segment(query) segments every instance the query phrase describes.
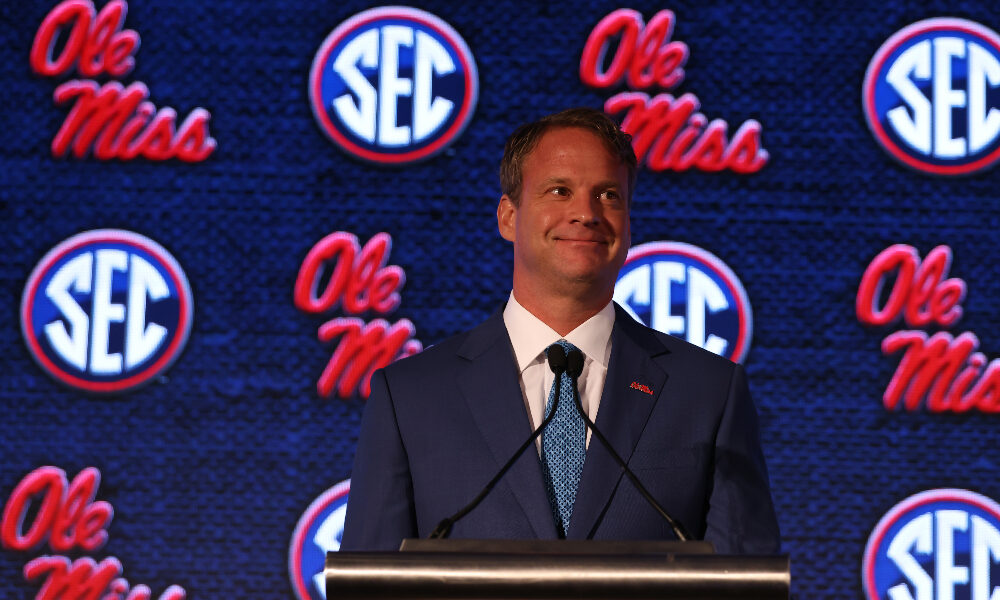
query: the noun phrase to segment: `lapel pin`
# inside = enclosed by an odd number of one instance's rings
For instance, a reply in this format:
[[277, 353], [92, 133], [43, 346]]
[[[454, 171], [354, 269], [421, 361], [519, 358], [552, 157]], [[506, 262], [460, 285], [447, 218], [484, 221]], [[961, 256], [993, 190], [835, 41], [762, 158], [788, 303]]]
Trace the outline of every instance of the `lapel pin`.
[[633, 381], [630, 386], [631, 389], [635, 389], [647, 394], [652, 395], [653, 391], [647, 386], [639, 383], [635, 381]]

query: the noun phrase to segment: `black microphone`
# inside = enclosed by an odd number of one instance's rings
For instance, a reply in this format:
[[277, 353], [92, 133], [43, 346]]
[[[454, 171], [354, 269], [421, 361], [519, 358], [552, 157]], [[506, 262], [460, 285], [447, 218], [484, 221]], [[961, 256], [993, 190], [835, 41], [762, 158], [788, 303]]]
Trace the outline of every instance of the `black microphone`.
[[558, 344], [553, 344], [548, 347], [546, 351], [547, 358], [550, 369], [556, 376], [556, 382], [563, 372], [567, 371], [568, 367], [568, 357], [563, 347]]
[[690, 536], [684, 528], [681, 523], [672, 518], [646, 489], [627, 465], [584, 411], [578, 390], [577, 379], [582, 374], [584, 359], [582, 352], [575, 348], [566, 355], [566, 372], [573, 381], [573, 392], [575, 404], [586, 425], [593, 433], [609, 452], [643, 497], [664, 519], [669, 524], [679, 541], [688, 541]]
[[584, 358], [582, 352], [578, 349], [573, 348], [566, 356], [566, 372], [575, 383], [582, 373], [584, 365]]
[[[477, 496], [467, 505], [453, 515], [442, 520], [429, 535], [427, 539], [442, 539], [448, 536], [454, 524], [474, 509], [483, 500], [499, 481], [510, 469], [514, 463], [537, 438], [552, 420], [556, 412], [560, 398], [560, 386], [556, 385], [552, 408], [549, 414], [487, 484]], [[567, 371], [567, 357], [564, 349], [559, 344], [553, 344], [546, 351], [547, 358], [550, 369], [555, 373], [555, 381], [558, 385], [562, 373]], [[582, 356], [581, 358], [581, 372], [582, 370]]]

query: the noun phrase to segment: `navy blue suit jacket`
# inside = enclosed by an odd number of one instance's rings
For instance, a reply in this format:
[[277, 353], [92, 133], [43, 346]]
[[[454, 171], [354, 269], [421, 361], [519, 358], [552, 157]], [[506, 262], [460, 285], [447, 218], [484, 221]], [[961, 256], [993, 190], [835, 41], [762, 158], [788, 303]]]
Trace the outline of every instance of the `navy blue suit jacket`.
[[[426, 537], [441, 519], [453, 515], [474, 497], [531, 433], [509, 338], [500, 311], [478, 327], [375, 372], [361, 428], [342, 543], [342, 550], [396, 550], [404, 537]], [[650, 492], [695, 537], [712, 541], [719, 553], [776, 553], [779, 549], [779, 535], [758, 435], [757, 419], [742, 367], [686, 342], [640, 325], [616, 305], [610, 362], [596, 424]], [[674, 539], [671, 529], [645, 501], [595, 436], [590, 441], [567, 537], [571, 539]], [[451, 538], [558, 538], [536, 450], [530, 447], [482, 503], [453, 527]]]

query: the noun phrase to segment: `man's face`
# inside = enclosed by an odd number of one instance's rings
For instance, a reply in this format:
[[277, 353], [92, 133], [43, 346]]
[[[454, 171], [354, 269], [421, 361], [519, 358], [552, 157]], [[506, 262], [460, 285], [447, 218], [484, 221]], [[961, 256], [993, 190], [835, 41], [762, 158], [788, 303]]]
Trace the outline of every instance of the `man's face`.
[[559, 293], [585, 290], [610, 296], [630, 244], [628, 171], [597, 135], [580, 128], [558, 128], [547, 131], [523, 161], [521, 199], [517, 206], [506, 194], [502, 197], [497, 211], [499, 231], [504, 238], [514, 243], [514, 286]]

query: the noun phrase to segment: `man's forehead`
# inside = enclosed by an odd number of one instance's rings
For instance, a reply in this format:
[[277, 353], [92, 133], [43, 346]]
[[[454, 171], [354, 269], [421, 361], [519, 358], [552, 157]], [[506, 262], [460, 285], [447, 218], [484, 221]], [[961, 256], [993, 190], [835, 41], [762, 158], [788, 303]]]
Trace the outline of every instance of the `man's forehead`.
[[583, 144], [587, 148], [600, 148], [611, 162], [627, 170], [627, 165], [616, 152], [611, 144], [596, 133], [588, 129], [580, 127], [560, 127], [551, 128], [541, 135], [529, 152], [525, 155], [522, 166], [527, 167], [535, 164], [542, 155], [551, 160], [553, 154], [570, 153], [581, 148], [579, 139], [573, 140], [567, 139], [567, 135], [559, 135], [565, 133], [582, 134], [592, 138], [592, 143]]
[[592, 138], [595, 144], [600, 146], [606, 150], [609, 154], [614, 155], [612, 148], [609, 143], [605, 140], [596, 132], [584, 127], [576, 126], [552, 126], [547, 129], [539, 136], [535, 146], [529, 154], [534, 153], [538, 148], [544, 144], [552, 145], [555, 138], [565, 138], [567, 134], [583, 134]]

